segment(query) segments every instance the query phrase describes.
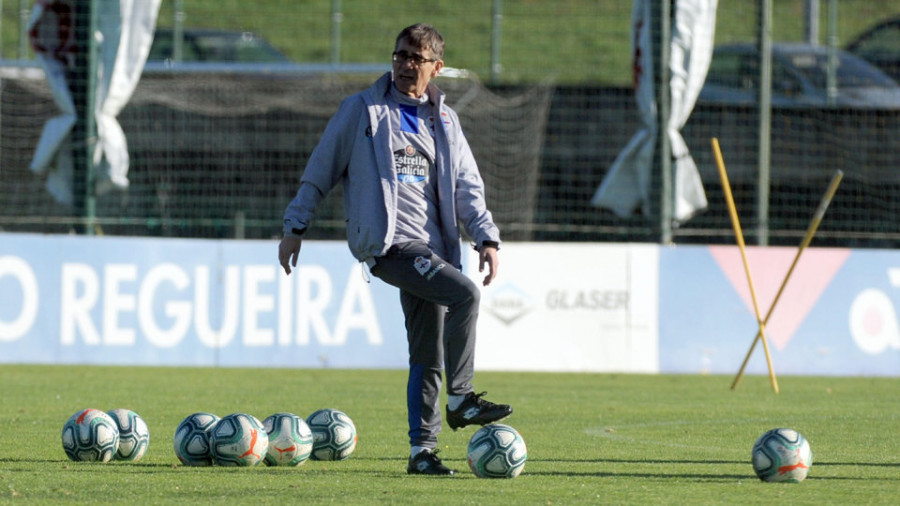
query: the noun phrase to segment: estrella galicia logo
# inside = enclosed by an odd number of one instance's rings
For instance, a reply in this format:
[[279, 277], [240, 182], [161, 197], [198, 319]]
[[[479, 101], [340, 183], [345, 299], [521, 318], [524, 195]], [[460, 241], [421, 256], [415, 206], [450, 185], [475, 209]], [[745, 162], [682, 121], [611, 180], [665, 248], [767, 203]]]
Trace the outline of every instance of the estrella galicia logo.
[[394, 163], [397, 173], [398, 180], [403, 183], [412, 184], [427, 182], [429, 172], [431, 164], [430, 160], [411, 145], [407, 145], [404, 149], [398, 150], [394, 152]]
[[526, 293], [513, 285], [507, 284], [497, 289], [488, 299], [484, 300], [483, 308], [490, 314], [506, 325], [512, 325], [512, 324], [532, 311], [534, 307], [534, 303], [531, 297]]

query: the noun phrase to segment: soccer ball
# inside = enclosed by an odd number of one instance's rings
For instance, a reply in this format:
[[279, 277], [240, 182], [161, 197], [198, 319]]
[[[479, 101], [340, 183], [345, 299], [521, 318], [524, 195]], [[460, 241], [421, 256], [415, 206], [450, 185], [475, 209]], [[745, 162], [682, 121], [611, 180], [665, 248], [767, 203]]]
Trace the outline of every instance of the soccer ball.
[[760, 479], [767, 482], [800, 482], [806, 478], [813, 461], [812, 453], [809, 444], [803, 435], [791, 429], [783, 428], [777, 428], [768, 431], [758, 438], [752, 449], [752, 464], [755, 472]]
[[490, 424], [484, 426], [474, 433], [469, 442], [467, 450], [467, 459], [469, 467], [478, 478], [515, 478], [523, 471], [527, 457], [527, 451], [525, 443], [520, 434], [512, 427], [501, 424]]
[[215, 464], [226, 466], [251, 467], [258, 465], [266, 456], [269, 442], [267, 433], [261, 422], [251, 415], [244, 413], [235, 413], [222, 417], [210, 433], [210, 446]]
[[210, 433], [220, 419], [217, 415], [206, 412], [197, 412], [186, 417], [177, 427], [174, 436], [174, 451], [181, 463], [188, 466], [210, 466], [214, 463], [210, 448]]
[[107, 412], [107, 413], [116, 423], [119, 433], [119, 443], [118, 448], [113, 458], [114, 460], [133, 461], [137, 461], [141, 459], [147, 451], [150, 440], [150, 436], [148, 427], [144, 420], [135, 412], [127, 409], [115, 409]]
[[111, 460], [117, 451], [119, 443], [119, 432], [115, 421], [103, 411], [96, 409], [85, 409], [74, 414], [66, 421], [62, 430], [62, 445], [65, 452], [72, 461], [92, 461], [107, 462]]
[[306, 418], [306, 422], [312, 432], [313, 438], [313, 448], [310, 458], [321, 461], [334, 460], [343, 460], [349, 457], [355, 449], [357, 442], [357, 433], [356, 428], [351, 418], [343, 412], [335, 409], [321, 409], [312, 413]]
[[313, 446], [313, 436], [309, 427], [303, 419], [293, 413], [276, 413], [263, 420], [263, 426], [269, 438], [268, 450], [264, 458], [265, 464], [271, 466], [297, 466], [304, 463], [310, 456]]

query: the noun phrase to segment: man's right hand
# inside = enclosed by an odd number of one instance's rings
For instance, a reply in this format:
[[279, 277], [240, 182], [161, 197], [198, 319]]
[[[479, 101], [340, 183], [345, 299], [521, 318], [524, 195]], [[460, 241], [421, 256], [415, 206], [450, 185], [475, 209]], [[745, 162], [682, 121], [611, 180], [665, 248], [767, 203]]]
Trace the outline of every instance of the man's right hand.
[[291, 267], [296, 267], [301, 246], [302, 241], [300, 237], [294, 236], [284, 236], [279, 245], [278, 255], [279, 261], [286, 274], [290, 274], [292, 271]]

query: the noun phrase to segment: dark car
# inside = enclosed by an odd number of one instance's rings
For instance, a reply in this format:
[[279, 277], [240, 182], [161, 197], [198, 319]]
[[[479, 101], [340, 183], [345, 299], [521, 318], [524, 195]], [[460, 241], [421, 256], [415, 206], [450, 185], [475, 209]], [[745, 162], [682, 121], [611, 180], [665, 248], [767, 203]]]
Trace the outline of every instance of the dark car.
[[[828, 47], [799, 43], [774, 43], [772, 53], [772, 105], [776, 107], [823, 107], [829, 105], [827, 86]], [[739, 105], [752, 105], [758, 102], [759, 86], [759, 59], [757, 46], [749, 43], [716, 46], [705, 84], [700, 95], [699, 101]], [[837, 92], [833, 105], [840, 107], [900, 109], [900, 85], [873, 65], [845, 51], [837, 49], [836, 81]]]
[[[188, 62], [235, 63], [288, 63], [289, 59], [280, 51], [256, 34], [249, 32], [203, 29], [183, 29], [182, 37], [180, 61]], [[148, 58], [148, 62], [174, 62], [176, 42], [174, 30], [166, 28], [156, 30]]]
[[862, 33], [846, 46], [846, 50], [878, 67], [889, 76], [900, 82], [900, 17], [885, 20], [873, 26]]

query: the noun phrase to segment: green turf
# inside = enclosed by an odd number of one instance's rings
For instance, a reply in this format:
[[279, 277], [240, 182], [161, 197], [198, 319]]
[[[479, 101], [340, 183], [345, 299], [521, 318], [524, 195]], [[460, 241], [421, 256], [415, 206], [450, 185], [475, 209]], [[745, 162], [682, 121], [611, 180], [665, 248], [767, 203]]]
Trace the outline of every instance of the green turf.
[[[477, 373], [477, 386], [490, 392], [489, 398], [514, 404], [516, 412], [505, 422], [519, 430], [528, 445], [528, 461], [522, 475], [513, 480], [480, 480], [467, 471], [464, 449], [474, 430], [444, 431], [439, 442], [446, 463], [462, 472], [457, 477], [443, 478], [406, 476], [405, 372], [390, 371], [146, 368], [0, 365], [0, 499], [51, 502], [118, 500], [135, 504], [157, 503], [314, 502], [436, 504], [572, 504], [579, 503], [654, 504], [761, 504], [782, 501], [792, 504], [890, 504], [900, 502], [900, 382], [889, 378], [780, 377], [781, 394], [773, 394], [765, 377], [746, 377], [736, 392], [729, 390], [730, 378], [721, 376]], [[324, 406], [345, 410], [358, 426], [359, 444], [354, 454], [344, 462], [308, 462], [297, 468], [192, 468], [179, 466], [172, 448], [172, 432], [184, 416], [200, 410], [223, 415], [242, 410], [261, 419], [276, 411], [291, 411], [303, 417]], [[135, 410], [145, 418], [152, 434], [149, 452], [139, 463], [75, 463], [68, 461], [59, 443], [62, 425], [70, 415], [87, 406], [107, 410], [121, 407]], [[767, 484], [756, 479], [749, 463], [750, 446], [764, 430], [784, 425], [801, 431], [811, 443], [815, 459], [809, 478], [800, 484]]]
[[[502, 80], [506, 82], [537, 81], [551, 75], [560, 83], [630, 85], [632, 81], [630, 38], [631, 0], [518, 0], [502, 2], [500, 61], [503, 67]], [[355, 63], [387, 63], [395, 35], [403, 26], [422, 21], [432, 23], [441, 30], [448, 42], [445, 58], [449, 66], [471, 69], [486, 79], [490, 74], [492, 0], [435, 0], [424, 2], [417, 0], [341, 0], [340, 61]], [[331, 0], [255, 0], [250, 3], [239, 0], [183, 0], [184, 26], [254, 31], [266, 38], [295, 62], [331, 62], [332, 46]], [[884, 17], [900, 14], [900, 3], [865, 0], [840, 0], [837, 31], [838, 45], [844, 45], [861, 31]], [[752, 41], [756, 33], [757, 2], [721, 1], [717, 8], [716, 42]], [[773, 38], [780, 41], [797, 41], [803, 38], [804, 0], [780, 0], [773, 3]], [[19, 54], [21, 0], [0, 0], [2, 12], [1, 54], [6, 58], [17, 58]], [[159, 26], [173, 26], [176, 1], [164, 0], [159, 11]], [[821, 0], [819, 42], [826, 42], [828, 34], [828, 1]]]

